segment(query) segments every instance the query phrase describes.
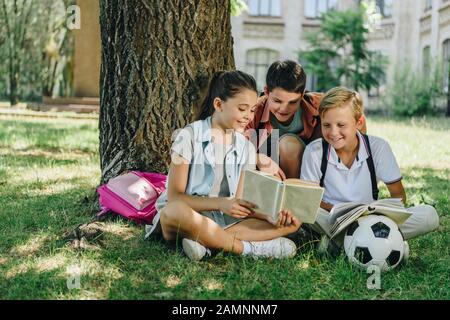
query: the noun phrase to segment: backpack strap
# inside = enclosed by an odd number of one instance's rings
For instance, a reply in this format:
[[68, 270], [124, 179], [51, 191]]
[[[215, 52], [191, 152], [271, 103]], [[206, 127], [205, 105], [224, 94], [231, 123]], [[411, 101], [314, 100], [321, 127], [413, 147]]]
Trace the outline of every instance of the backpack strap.
[[379, 192], [379, 188], [378, 190], [377, 183], [375, 169], [373, 158], [371, 150], [368, 136], [365, 134], [361, 133], [362, 136], [365, 142], [369, 155], [367, 159], [367, 163], [370, 174], [372, 187], [372, 195], [374, 200], [378, 200]]
[[324, 183], [325, 175], [327, 169], [328, 161], [328, 150], [329, 146], [328, 142], [324, 139], [322, 139], [322, 154], [321, 167], [321, 171], [322, 175], [320, 181], [320, 186], [323, 187], [324, 187]]
[[[370, 173], [372, 189], [372, 196], [374, 200], [378, 200], [379, 192], [377, 185], [374, 162], [370, 146], [369, 139], [367, 135], [361, 133], [367, 147], [369, 155], [367, 162], [368, 168]], [[328, 151], [329, 145], [324, 138], [322, 140], [322, 151], [323, 149], [321, 164], [321, 170], [322, 176], [320, 182], [320, 186], [324, 188], [324, 184], [325, 174], [327, 169], [328, 159]]]
[[111, 211], [108, 207], [102, 206], [100, 206], [100, 210], [96, 215], [97, 218], [99, 218], [105, 215]]

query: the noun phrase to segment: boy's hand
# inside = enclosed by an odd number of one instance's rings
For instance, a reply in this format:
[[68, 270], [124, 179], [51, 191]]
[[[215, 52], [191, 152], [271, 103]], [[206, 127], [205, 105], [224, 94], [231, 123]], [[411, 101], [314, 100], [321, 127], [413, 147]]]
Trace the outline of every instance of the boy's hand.
[[257, 157], [257, 166], [260, 171], [276, 176], [282, 180], [286, 180], [286, 175], [278, 165], [278, 164], [274, 162], [271, 158], [264, 154], [258, 154]]
[[333, 205], [327, 202], [323, 201], [321, 201], [320, 207], [325, 210], [329, 212], [332, 210], [333, 206]]
[[248, 217], [249, 215], [253, 215], [254, 213], [253, 209], [257, 207], [256, 205], [247, 201], [241, 199], [231, 198], [219, 198], [219, 210], [226, 214], [235, 218], [239, 218], [240, 219]]

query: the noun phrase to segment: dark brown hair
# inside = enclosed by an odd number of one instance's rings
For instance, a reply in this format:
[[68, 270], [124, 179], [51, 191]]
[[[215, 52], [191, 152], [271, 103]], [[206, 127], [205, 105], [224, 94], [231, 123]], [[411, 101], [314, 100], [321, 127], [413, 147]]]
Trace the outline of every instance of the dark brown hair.
[[201, 105], [200, 114], [198, 118], [199, 120], [203, 120], [210, 116], [214, 113], [214, 108], [213, 103], [215, 98], [219, 98], [224, 101], [233, 97], [244, 89], [248, 89], [257, 93], [256, 82], [253, 76], [241, 71], [235, 70], [237, 71], [219, 71], [214, 74], [210, 82], [207, 95]]

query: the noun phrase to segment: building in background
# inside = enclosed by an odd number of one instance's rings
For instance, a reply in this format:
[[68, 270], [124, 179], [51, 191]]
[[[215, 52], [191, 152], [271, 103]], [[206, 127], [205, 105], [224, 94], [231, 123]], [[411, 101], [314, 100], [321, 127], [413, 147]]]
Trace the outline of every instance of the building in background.
[[[268, 66], [277, 59], [290, 59], [302, 62], [299, 56], [299, 51], [308, 49], [305, 33], [317, 31], [320, 25], [319, 15], [333, 8], [340, 10], [356, 7], [361, 0], [245, 0], [250, 10], [237, 17], [232, 17], [232, 31], [234, 39], [234, 51], [236, 68], [247, 71], [257, 79], [259, 88], [263, 87]], [[377, 8], [382, 17], [376, 30], [369, 35], [369, 49], [380, 52], [389, 58], [386, 82], [393, 81], [396, 66], [406, 62], [417, 67], [418, 72], [429, 72], [431, 57], [443, 58], [446, 73], [443, 80], [447, 86], [450, 55], [450, 0], [376, 0]], [[88, 0], [78, 0], [77, 4], [81, 7], [81, 30], [75, 31], [74, 93], [76, 97], [99, 97], [100, 46], [99, 7], [98, 1]], [[309, 75], [308, 89], [314, 90], [314, 75]], [[383, 92], [383, 86], [370, 93], [375, 98]]]
[[[361, 0], [246, 0], [249, 10], [236, 17], [232, 17], [232, 30], [234, 38], [234, 51], [236, 68], [244, 70], [255, 76], [260, 89], [265, 85], [265, 74], [269, 65], [277, 59], [290, 59], [302, 62], [298, 52], [308, 49], [308, 44], [305, 36], [306, 32], [316, 32], [320, 26], [319, 14], [332, 9], [343, 10], [357, 7]], [[369, 49], [380, 52], [388, 58], [389, 62], [386, 72], [386, 84], [393, 80], [396, 67], [407, 62], [416, 67], [418, 72], [429, 72], [431, 57], [443, 58], [446, 74], [443, 81], [447, 81], [448, 77], [450, 54], [450, 0], [376, 0], [377, 11], [382, 15], [378, 26], [369, 36]], [[370, 96], [375, 98], [383, 92], [384, 85], [370, 92]], [[315, 80], [314, 75], [309, 75], [308, 90], [314, 90]]]
[[74, 44], [72, 97], [43, 97], [43, 105], [39, 105], [37, 110], [46, 111], [50, 110], [71, 111], [86, 113], [95, 112], [99, 111], [100, 81], [101, 49], [100, 26], [99, 20], [100, 10], [99, 1], [91, 0], [77, 0], [76, 4], [80, 7], [81, 21], [80, 29], [75, 29], [72, 31], [75, 39]]
[[75, 40], [74, 75], [74, 95], [78, 97], [99, 97], [99, 82], [100, 74], [101, 52], [100, 24], [99, 22], [100, 10], [99, 1], [85, 0], [77, 0], [77, 4], [80, 8], [81, 16], [81, 28], [78, 30], [74, 30]]

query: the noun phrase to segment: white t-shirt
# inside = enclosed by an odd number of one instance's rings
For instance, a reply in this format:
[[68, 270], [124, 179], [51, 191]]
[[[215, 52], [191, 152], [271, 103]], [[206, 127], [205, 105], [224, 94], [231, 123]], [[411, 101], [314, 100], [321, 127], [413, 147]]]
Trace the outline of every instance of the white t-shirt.
[[[229, 197], [230, 194], [229, 189], [228, 182], [226, 178], [226, 173], [225, 158], [227, 154], [231, 149], [231, 145], [228, 145], [213, 143], [216, 162], [215, 165], [215, 176], [213, 185], [209, 195], [209, 197]], [[221, 159], [223, 161], [217, 161]]]
[[[359, 144], [359, 148], [357, 156], [350, 169], [345, 166], [340, 160], [334, 148], [330, 145], [328, 149], [328, 162], [324, 182], [324, 186], [325, 190], [323, 200], [334, 205], [338, 203], [347, 202], [369, 203], [373, 202], [370, 172], [366, 161], [369, 155], [367, 147], [360, 133], [358, 131]], [[369, 136], [369, 141], [374, 163], [377, 182], [382, 181], [386, 184], [391, 184], [400, 181], [402, 178], [398, 164], [392, 151], [389, 145], [386, 141], [379, 137]], [[306, 148], [303, 156], [301, 172], [301, 179], [315, 181], [320, 181], [322, 175], [320, 171], [322, 155], [322, 139], [317, 139], [309, 144]]]

